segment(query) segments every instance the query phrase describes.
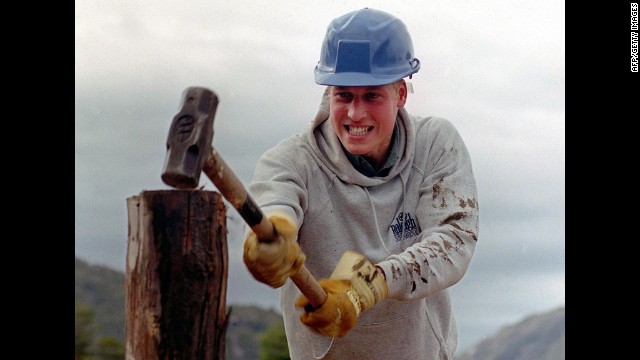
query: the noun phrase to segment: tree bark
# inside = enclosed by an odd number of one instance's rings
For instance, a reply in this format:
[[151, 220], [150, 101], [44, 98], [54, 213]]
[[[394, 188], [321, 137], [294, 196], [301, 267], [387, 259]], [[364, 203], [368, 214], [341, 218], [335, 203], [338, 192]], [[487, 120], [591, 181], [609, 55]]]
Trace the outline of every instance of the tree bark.
[[144, 191], [127, 199], [128, 219], [128, 240], [125, 287], [126, 343], [126, 360], [204, 360], [225, 358], [225, 339], [227, 323], [226, 302], [228, 260], [226, 218], [226, 208], [219, 193], [199, 190], [163, 190], [159, 191]]

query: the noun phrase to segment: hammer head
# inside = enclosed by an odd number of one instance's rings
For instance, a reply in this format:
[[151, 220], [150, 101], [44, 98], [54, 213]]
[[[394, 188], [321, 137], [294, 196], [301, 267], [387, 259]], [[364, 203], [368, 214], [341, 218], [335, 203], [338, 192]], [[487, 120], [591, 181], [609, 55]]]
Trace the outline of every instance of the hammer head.
[[202, 87], [189, 87], [182, 92], [181, 110], [173, 117], [166, 144], [167, 149], [164, 167], [161, 177], [164, 183], [170, 186], [182, 189], [194, 189], [198, 184], [204, 163], [212, 150], [213, 128], [213, 122], [218, 103], [218, 96], [212, 91]]

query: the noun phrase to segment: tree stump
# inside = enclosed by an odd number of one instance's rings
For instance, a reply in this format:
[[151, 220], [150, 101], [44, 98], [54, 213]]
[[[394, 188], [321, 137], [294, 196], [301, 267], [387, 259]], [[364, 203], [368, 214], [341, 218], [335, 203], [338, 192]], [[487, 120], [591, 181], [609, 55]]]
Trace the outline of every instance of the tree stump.
[[199, 190], [163, 190], [159, 191], [144, 191], [127, 199], [128, 219], [128, 240], [125, 287], [126, 345], [126, 360], [204, 360], [225, 358], [225, 338], [227, 323], [226, 302], [228, 259], [226, 219], [226, 208], [219, 193]]

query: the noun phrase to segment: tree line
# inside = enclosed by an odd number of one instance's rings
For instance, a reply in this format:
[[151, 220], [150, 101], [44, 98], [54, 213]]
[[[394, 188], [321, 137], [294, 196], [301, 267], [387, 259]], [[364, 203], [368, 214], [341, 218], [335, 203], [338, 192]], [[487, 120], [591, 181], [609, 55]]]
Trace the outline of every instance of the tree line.
[[[125, 344], [117, 338], [112, 336], [99, 336], [99, 326], [95, 321], [95, 312], [87, 304], [76, 304], [75, 311], [75, 360], [124, 360], [126, 349]], [[260, 346], [259, 355], [259, 360], [290, 360], [284, 327], [282, 322], [276, 322], [259, 335], [259, 342]], [[227, 352], [226, 359], [234, 359], [226, 348]], [[227, 348], [229, 347], [229, 341], [227, 341]]]
[[98, 328], [98, 326], [95, 322], [95, 313], [87, 304], [76, 304], [75, 311], [75, 360], [125, 360], [125, 345], [117, 338], [110, 336], [96, 336]]

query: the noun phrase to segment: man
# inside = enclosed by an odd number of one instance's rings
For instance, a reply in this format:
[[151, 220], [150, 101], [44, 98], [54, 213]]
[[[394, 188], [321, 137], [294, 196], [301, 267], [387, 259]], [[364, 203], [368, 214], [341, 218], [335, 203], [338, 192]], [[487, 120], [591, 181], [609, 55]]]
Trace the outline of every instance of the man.
[[[249, 191], [282, 237], [279, 241], [267, 244], [258, 242], [255, 235], [247, 227], [243, 261], [255, 278], [275, 288], [281, 288], [281, 305], [291, 359], [452, 359], [457, 345], [457, 334], [448, 289], [462, 278], [473, 256], [478, 234], [478, 202], [470, 158], [462, 138], [450, 122], [442, 118], [412, 116], [404, 108], [408, 93], [405, 77], [410, 77], [420, 69], [407, 28], [401, 20], [385, 12], [366, 8], [337, 17], [329, 25], [315, 72], [315, 83], [327, 86], [316, 117], [303, 132], [286, 139], [260, 157]], [[316, 309], [312, 306], [288, 277], [300, 269], [303, 263], [328, 294], [327, 301]]]

